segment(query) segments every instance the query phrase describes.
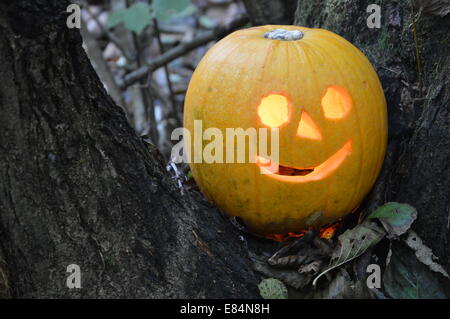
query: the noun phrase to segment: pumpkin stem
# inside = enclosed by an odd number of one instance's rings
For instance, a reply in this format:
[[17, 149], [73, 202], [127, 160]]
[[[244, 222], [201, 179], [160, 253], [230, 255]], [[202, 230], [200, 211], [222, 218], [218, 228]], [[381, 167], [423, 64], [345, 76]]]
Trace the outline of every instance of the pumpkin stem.
[[276, 29], [268, 32], [264, 34], [264, 38], [275, 40], [290, 41], [294, 41], [299, 40], [303, 38], [304, 34], [302, 31], [298, 30], [291, 30], [291, 31], [284, 29]]

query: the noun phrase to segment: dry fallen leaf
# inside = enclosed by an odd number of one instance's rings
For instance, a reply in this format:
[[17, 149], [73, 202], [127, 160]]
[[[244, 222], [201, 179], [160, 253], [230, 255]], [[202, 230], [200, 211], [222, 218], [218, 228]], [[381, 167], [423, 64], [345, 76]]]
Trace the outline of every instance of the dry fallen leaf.
[[407, 232], [410, 228], [412, 224], [416, 219], [418, 214], [415, 208], [407, 204], [400, 203], [394, 202], [388, 202], [375, 210], [367, 217], [370, 219], [378, 218], [387, 232], [387, 238], [395, 238]]
[[375, 245], [386, 235], [385, 231], [374, 222], [367, 220], [366, 221], [352, 229], [350, 229], [338, 237], [339, 244], [334, 250], [330, 261], [330, 265], [315, 278], [312, 285], [316, 285], [318, 279], [329, 271], [342, 265], [362, 255], [366, 250]]
[[315, 275], [319, 272], [323, 262], [321, 261], [323, 260], [317, 260], [305, 265], [300, 266], [299, 270], [297, 271], [301, 274], [310, 274]]
[[407, 234], [407, 238], [405, 239], [405, 243], [414, 251], [417, 258], [421, 262], [429, 267], [432, 271], [440, 273], [447, 278], [450, 279], [448, 274], [441, 265], [436, 262], [437, 257], [433, 254], [431, 249], [425, 245], [421, 239], [414, 231], [410, 230]]

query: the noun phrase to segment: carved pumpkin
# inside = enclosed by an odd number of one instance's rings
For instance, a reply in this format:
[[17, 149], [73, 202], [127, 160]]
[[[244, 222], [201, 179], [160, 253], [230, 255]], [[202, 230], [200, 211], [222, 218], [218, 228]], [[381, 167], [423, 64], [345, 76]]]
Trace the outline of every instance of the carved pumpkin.
[[384, 158], [387, 139], [387, 113], [384, 93], [376, 73], [364, 54], [343, 38], [329, 31], [292, 26], [263, 26], [237, 31], [223, 39], [210, 49], [194, 72], [186, 97], [185, 106], [184, 125], [190, 132], [194, 132], [194, 120], [202, 120], [203, 130], [213, 126], [226, 135], [225, 128], [279, 128], [279, 170], [273, 174], [261, 174], [267, 162], [263, 160], [256, 163], [190, 163], [193, 175], [203, 193], [230, 216], [239, 216], [252, 231], [261, 234], [285, 234], [331, 223], [356, 209], [372, 187], [378, 175]]

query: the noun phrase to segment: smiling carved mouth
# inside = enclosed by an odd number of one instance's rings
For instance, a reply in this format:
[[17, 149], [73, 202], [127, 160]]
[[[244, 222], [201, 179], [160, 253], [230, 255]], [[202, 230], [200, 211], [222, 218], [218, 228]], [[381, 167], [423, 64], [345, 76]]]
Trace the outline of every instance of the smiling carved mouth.
[[339, 150], [322, 163], [312, 168], [300, 168], [281, 165], [263, 157], [258, 156], [257, 164], [260, 168], [261, 173], [278, 180], [286, 182], [291, 182], [295, 183], [306, 182], [321, 180], [327, 176], [340, 166], [351, 153], [352, 149], [352, 143], [349, 139]]

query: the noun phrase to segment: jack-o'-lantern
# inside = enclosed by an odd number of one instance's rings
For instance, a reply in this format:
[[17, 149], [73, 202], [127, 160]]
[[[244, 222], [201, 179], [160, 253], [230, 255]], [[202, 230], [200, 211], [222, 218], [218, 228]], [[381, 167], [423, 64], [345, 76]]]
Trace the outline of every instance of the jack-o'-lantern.
[[[213, 128], [225, 137], [227, 128], [269, 128], [278, 128], [279, 142], [279, 160], [276, 172], [263, 172], [271, 160], [258, 155], [256, 161], [213, 163], [191, 161], [190, 166], [194, 177], [202, 192], [229, 216], [239, 216], [252, 231], [264, 235], [296, 232], [312, 227], [317, 227], [334, 222], [358, 207], [373, 185], [378, 175], [384, 158], [387, 139], [387, 113], [384, 93], [376, 73], [364, 54], [343, 38], [329, 31], [293, 26], [260, 26], [234, 32], [220, 41], [209, 50], [196, 69], [191, 80], [185, 102], [184, 127], [195, 134], [194, 120], [201, 121], [202, 129]], [[202, 140], [202, 147], [213, 138], [210, 134]], [[228, 141], [219, 144], [227, 152]], [[193, 145], [188, 143], [187, 148], [193, 151]]]

